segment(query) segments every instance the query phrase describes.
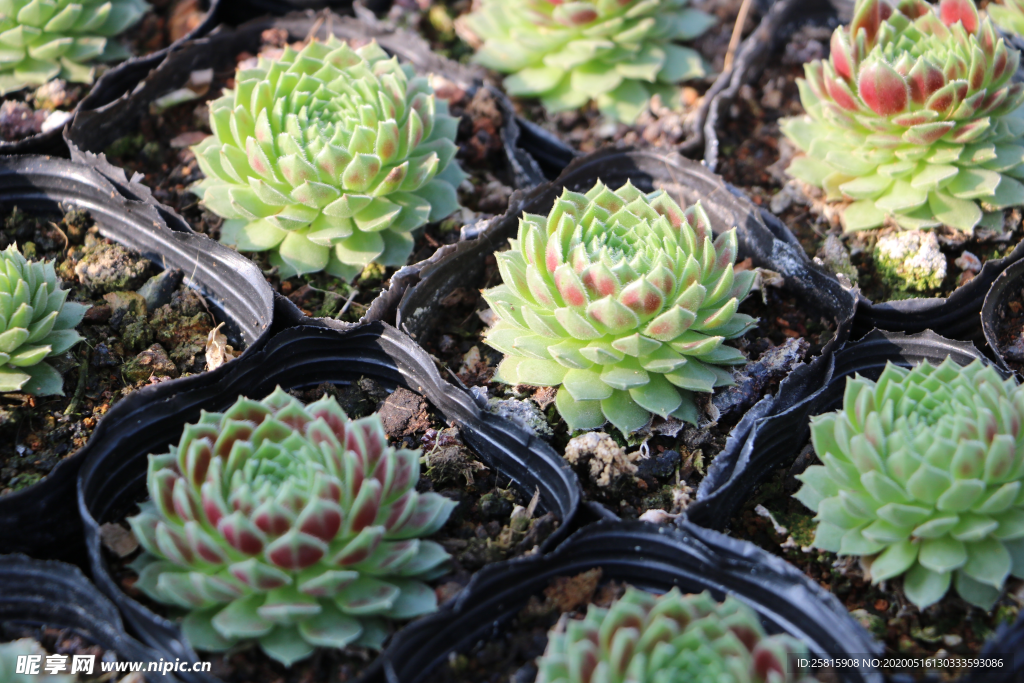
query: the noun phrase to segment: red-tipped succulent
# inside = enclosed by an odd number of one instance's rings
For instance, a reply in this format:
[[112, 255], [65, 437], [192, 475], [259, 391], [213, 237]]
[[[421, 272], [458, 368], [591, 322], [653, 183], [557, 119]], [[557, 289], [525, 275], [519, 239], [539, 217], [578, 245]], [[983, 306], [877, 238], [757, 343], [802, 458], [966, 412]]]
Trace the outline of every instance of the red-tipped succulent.
[[146, 553], [134, 564], [139, 573], [138, 587], [154, 600], [185, 609], [183, 628], [195, 647], [217, 652], [244, 640], [257, 640], [266, 653], [287, 665], [309, 655], [315, 647], [342, 647], [354, 643], [378, 648], [388, 631], [386, 619], [408, 619], [436, 609], [435, 592], [422, 581], [444, 573], [448, 555], [439, 544], [421, 539], [444, 525], [454, 504], [436, 493], [418, 493], [419, 452], [389, 447], [379, 416], [350, 421], [332, 397], [304, 406], [279, 388], [262, 402], [241, 398], [224, 413], [204, 413], [197, 424], [186, 426], [179, 443], [166, 454], [150, 456], [147, 485], [151, 498], [129, 522]]
[[925, 229], [944, 225], [970, 232], [980, 223], [1001, 229], [1003, 209], [1024, 203], [1024, 125], [1024, 84], [1010, 82], [1019, 65], [1020, 53], [1006, 44], [988, 19], [981, 18], [972, 0], [941, 0], [935, 7], [921, 0], [902, 0], [893, 7], [884, 0], [858, 0], [851, 23], [833, 32], [830, 58], [805, 64], [806, 79], [799, 82], [801, 100], [808, 114], [783, 121], [782, 131], [802, 152], [787, 169], [792, 176], [825, 190], [827, 200], [849, 202], [842, 215], [848, 231], [880, 227], [888, 221], [907, 229]]
[[538, 661], [537, 683], [678, 683], [713, 681], [717, 683], [790, 683], [794, 681], [810, 681], [798, 660], [808, 652], [802, 643], [786, 635], [766, 635], [754, 610], [731, 596], [720, 605], [707, 593], [684, 595], [676, 588], [658, 597], [631, 587], [609, 610], [590, 605], [584, 619], [564, 621], [550, 633], [546, 651]]
[[584, 195], [565, 189], [546, 216], [526, 213], [521, 217], [518, 239], [510, 240], [511, 250], [496, 253], [503, 284], [483, 292], [499, 321], [488, 331], [486, 343], [506, 354], [495, 378], [505, 383], [560, 386], [554, 405], [572, 430], [597, 428], [609, 421], [625, 435], [640, 429], [656, 414], [697, 423], [699, 415], [694, 392], [708, 393], [734, 382], [725, 366], [746, 364], [745, 354], [723, 342], [742, 336], [756, 325], [756, 319], [736, 311], [754, 283], [754, 271], [736, 269], [738, 240], [735, 228], [714, 236], [708, 216], [698, 203], [684, 210], [661, 189], [646, 195], [628, 182], [614, 191], [599, 181]]

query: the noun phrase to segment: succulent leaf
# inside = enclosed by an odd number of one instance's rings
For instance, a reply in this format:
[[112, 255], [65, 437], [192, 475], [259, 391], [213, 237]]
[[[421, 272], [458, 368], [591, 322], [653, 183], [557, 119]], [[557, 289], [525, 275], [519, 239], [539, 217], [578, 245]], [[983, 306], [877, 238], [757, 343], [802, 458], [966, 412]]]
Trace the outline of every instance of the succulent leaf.
[[[830, 58], [805, 64], [806, 79], [798, 82], [805, 115], [784, 120], [782, 132], [803, 152], [787, 169], [791, 176], [825, 190], [827, 200], [849, 202], [842, 215], [846, 231], [877, 228], [888, 222], [909, 230], [929, 229], [943, 224], [970, 233], [987, 213], [994, 214], [1024, 200], [1024, 190], [1016, 179], [1024, 173], [1020, 144], [1024, 134], [1024, 86], [1011, 82], [1021, 56], [1000, 37], [990, 19], [980, 17], [972, 0], [941, 0], [935, 6], [905, 1], [894, 8], [885, 0], [857, 0], [853, 22], [834, 31]], [[995, 18], [1008, 8], [990, 3], [989, 12]], [[1011, 5], [1024, 7], [1021, 0], [1010, 0]]]
[[331, 396], [305, 406], [279, 388], [261, 402], [242, 398], [223, 413], [204, 413], [199, 424], [186, 426], [179, 443], [166, 454], [149, 456], [148, 487], [151, 501], [140, 505], [141, 513], [127, 520], [146, 551], [138, 561], [139, 586], [151, 599], [189, 609], [184, 625], [197, 647], [222, 651], [243, 640], [257, 640], [266, 653], [288, 665], [319, 647], [343, 647], [350, 643], [376, 643], [383, 638], [379, 618], [408, 619], [436, 609], [434, 593], [423, 581], [444, 573], [448, 555], [437, 543], [421, 539], [443, 526], [455, 504], [437, 494], [416, 492], [420, 461], [416, 452], [389, 447], [379, 415], [351, 421]]
[[[70, 683], [77, 680], [77, 676], [66, 673], [60, 674], [46, 672], [46, 659], [49, 654], [42, 644], [32, 638], [21, 638], [8, 642], [0, 643], [0, 681], [15, 683], [26, 683], [36, 680], [43, 679], [53, 683]], [[26, 673], [23, 658], [28, 656], [37, 657], [38, 669], [36, 673], [32, 674]], [[70, 671], [70, 664], [64, 671]], [[22, 666], [18, 667], [20, 659]]]
[[907, 596], [922, 609], [942, 598], [955, 575], [956, 585], [966, 587], [961, 597], [982, 607], [990, 607], [1009, 574], [1024, 574], [1015, 542], [1024, 536], [1024, 503], [1020, 496], [1024, 474], [1024, 451], [1018, 442], [1024, 419], [1018, 406], [1024, 405], [1024, 389], [1012, 379], [1003, 380], [993, 368], [976, 361], [962, 368], [948, 358], [935, 368], [926, 361], [910, 370], [889, 364], [876, 382], [862, 378], [848, 379], [843, 408], [812, 419], [812, 444], [823, 464], [811, 466], [798, 477], [804, 483], [795, 497], [817, 514], [816, 547], [844, 554], [869, 556], [873, 582], [903, 576]]
[[789, 635], [767, 635], [756, 612], [732, 596], [717, 604], [708, 593], [683, 595], [677, 587], [658, 597], [629, 586], [625, 594], [608, 609], [590, 605], [584, 619], [562, 622], [550, 632], [545, 652], [537, 661], [537, 683], [598, 683], [602, 681], [634, 681], [638, 683], [681, 683], [685, 681], [729, 681], [735, 683], [783, 683], [810, 680], [802, 668], [795, 667], [796, 658], [806, 654], [807, 647]]
[[150, 7], [146, 0], [8, 0], [0, 6], [0, 96], [27, 86], [39, 86], [56, 77], [75, 82], [92, 83], [95, 70], [85, 63], [98, 59], [115, 59], [126, 56], [124, 48], [111, 39], [139, 21]]
[[459, 208], [455, 189], [465, 177], [454, 158], [457, 122], [438, 101], [426, 80], [415, 76], [413, 68], [387, 56], [375, 42], [354, 51], [332, 35], [326, 42], [312, 41], [298, 52], [288, 47], [276, 61], [261, 57], [255, 68], [238, 71], [235, 87], [210, 104], [210, 125], [214, 135], [192, 148], [206, 177], [195, 189], [208, 209], [227, 219], [221, 240], [243, 251], [272, 251], [270, 260], [284, 277], [324, 270], [347, 280], [372, 261], [388, 266], [403, 266], [414, 247], [410, 232]]
[[676, 43], [699, 37], [716, 22], [713, 16], [687, 6], [689, 0], [610, 0], [602, 2], [563, 2], [559, 0], [527, 0], [511, 3], [500, 0], [485, 0], [476, 11], [457, 20], [460, 28], [476, 36], [482, 44], [474, 58], [480, 65], [510, 74], [503, 83], [511, 95], [538, 97], [549, 111], [574, 109], [594, 100], [602, 113], [613, 119], [631, 123], [640, 115], [654, 94], [673, 97], [673, 84], [709, 75], [707, 65], [697, 52]]
[[62, 290], [52, 262], [30, 262], [21, 254], [16, 245], [12, 245], [0, 252], [0, 392], [22, 391], [34, 395], [63, 395], [63, 380], [58, 372], [46, 362], [46, 358], [65, 353], [83, 338], [73, 329], [82, 321], [88, 306], [66, 301], [67, 292]]
[[994, 23], [1007, 32], [1020, 36], [1024, 36], [1024, 2], [1020, 0], [999, 0], [988, 4], [986, 8], [987, 13]]
[[572, 429], [589, 429], [610, 421], [624, 433], [638, 430], [655, 414], [695, 421], [697, 413], [691, 391], [710, 393], [729, 377], [719, 366], [745, 364], [744, 354], [722, 342], [743, 335], [757, 321], [736, 311], [740, 299], [747, 296], [752, 280], [735, 270], [737, 247], [735, 228], [711, 241], [707, 218], [698, 204], [686, 213], [661, 190], [645, 196], [629, 183], [614, 191], [599, 182], [584, 196], [565, 190], [547, 217], [525, 213], [520, 220], [519, 239], [510, 241], [513, 249], [495, 254], [504, 284], [483, 292], [500, 321], [488, 331], [487, 343], [507, 355], [499, 369], [499, 381], [561, 387], [555, 406]]

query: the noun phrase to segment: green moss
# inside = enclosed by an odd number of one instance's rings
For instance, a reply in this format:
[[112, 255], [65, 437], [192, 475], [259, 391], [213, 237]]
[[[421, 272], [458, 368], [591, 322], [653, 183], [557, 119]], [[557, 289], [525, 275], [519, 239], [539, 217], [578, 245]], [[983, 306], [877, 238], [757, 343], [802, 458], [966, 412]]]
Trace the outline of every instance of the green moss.
[[10, 483], [10, 488], [12, 492], [18, 491], [29, 487], [43, 479], [44, 475], [39, 473], [24, 473], [13, 478]]
[[1000, 624], [1004, 623], [1009, 624], [1015, 621], [1019, 613], [1019, 607], [1017, 606], [1004, 604], [997, 607], [995, 614], [995, 623]]
[[674, 503], [674, 487], [670, 485], [664, 485], [656, 492], [643, 498], [642, 503], [643, 509], [671, 510]]
[[780, 523], [787, 528], [792, 538], [802, 547], [807, 547], [812, 544], [816, 528], [816, 525], [813, 519], [814, 514], [808, 511], [805, 515], [803, 512], [792, 511], [773, 512]]
[[892, 289], [907, 292], [923, 292], [940, 288], [946, 275], [947, 269], [946, 258], [941, 252], [937, 239], [933, 233], [921, 231], [902, 231], [878, 238], [872, 253], [876, 272], [882, 281]]
[[364, 267], [358, 281], [362, 285], [374, 285], [382, 281], [385, 275], [385, 267], [375, 262], [373, 262]]
[[161, 148], [159, 143], [153, 141], [145, 144], [140, 152], [142, 156], [150, 160], [159, 160], [161, 153]]
[[132, 157], [138, 155], [147, 142], [141, 132], [119, 138], [109, 145], [105, 151], [107, 157], [119, 157], [117, 158]]
[[887, 625], [884, 619], [863, 609], [851, 610], [850, 614], [859, 624], [873, 635], [879, 638], [884, 638], [887, 631]]

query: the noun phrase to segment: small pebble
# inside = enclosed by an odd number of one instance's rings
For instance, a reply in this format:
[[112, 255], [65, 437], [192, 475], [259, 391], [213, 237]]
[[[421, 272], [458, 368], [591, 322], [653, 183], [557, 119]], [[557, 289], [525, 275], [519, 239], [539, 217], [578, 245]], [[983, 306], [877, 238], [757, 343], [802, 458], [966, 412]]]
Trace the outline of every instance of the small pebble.
[[165, 304], [171, 302], [171, 297], [184, 278], [184, 274], [179, 268], [172, 268], [158, 273], [148, 280], [138, 290], [138, 295], [145, 299], [146, 310], [156, 310]]

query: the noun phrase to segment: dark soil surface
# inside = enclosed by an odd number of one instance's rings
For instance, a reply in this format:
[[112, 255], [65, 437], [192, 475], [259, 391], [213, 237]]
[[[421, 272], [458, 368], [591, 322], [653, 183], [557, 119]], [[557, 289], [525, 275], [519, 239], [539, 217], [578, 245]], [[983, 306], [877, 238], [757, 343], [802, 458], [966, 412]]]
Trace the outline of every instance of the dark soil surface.
[[[551, 114], [546, 113], [537, 100], [516, 98], [517, 113], [547, 129], [580, 151], [586, 153], [608, 144], [652, 144], [672, 146], [682, 141], [685, 136], [687, 120], [695, 113], [703, 94], [723, 67], [730, 39], [742, 2], [738, 0], [697, 0], [690, 5], [716, 17], [719, 21], [703, 35], [686, 45], [700, 52], [710, 66], [708, 78], [686, 82], [681, 91], [682, 111], [673, 111], [659, 103], [652, 103], [651, 109], [641, 115], [636, 123], [630, 125], [606, 121], [594, 106], [587, 106], [583, 110]], [[416, 30], [427, 39], [438, 53], [465, 63], [470, 63], [474, 48], [465, 39], [473, 40], [472, 36], [459, 35], [455, 22], [458, 17], [469, 12], [472, 6], [471, 0], [444, 0], [431, 2], [419, 0], [396, 0], [389, 18], [400, 24]], [[752, 32], [760, 18], [752, 7], [744, 23], [743, 37]], [[494, 83], [500, 83], [503, 74], [494, 73]]]
[[[532, 596], [525, 607], [516, 615], [497, 638], [478, 644], [469, 653], [454, 653], [428, 677], [428, 683], [533, 683], [537, 675], [536, 659], [545, 652], [549, 631], [562, 618], [583, 619], [590, 603], [606, 609], [625, 593], [626, 585], [615, 581], [601, 582], [602, 570], [597, 568], [571, 577], [555, 577], [543, 592], [544, 597]], [[817, 680], [828, 683], [838, 680], [831, 671], [818, 673]]]
[[1004, 292], [1003, 298], [996, 307], [996, 313], [995, 330], [997, 337], [998, 350], [1009, 367], [1020, 375], [1024, 374], [1024, 289], [1019, 288], [1019, 283], [1016, 291], [1011, 290]]
[[[636, 468], [635, 472], [627, 465], [612, 472], [611, 481], [601, 486], [589, 460], [575, 464], [587, 498], [602, 503], [623, 518], [636, 518], [648, 510], [662, 510], [671, 514], [680, 513], [690, 501], [711, 460], [721, 451], [733, 427], [754, 403], [773, 392], [795, 363], [812, 359], [833, 336], [836, 324], [812, 313], [805, 303], [770, 285], [763, 292], [753, 292], [738, 310], [758, 318], [761, 325], [731, 343], [745, 351], [752, 363], [737, 369], [747, 377], [739, 377], [737, 389], [720, 389], [701, 406], [705, 417], [717, 411], [717, 419], [696, 427], [671, 419], [656, 418], [649, 428], [631, 436], [629, 442], [609, 424], [604, 429], [621, 446], [633, 451], [625, 455]], [[501, 283], [494, 256], [490, 255], [480, 281], [457, 289], [443, 300], [435, 318], [440, 321], [433, 331], [417, 342], [475, 391], [486, 391], [496, 412], [509, 411], [508, 398], [520, 402], [515, 415], [534, 414], [532, 427], [561, 454], [572, 436], [553, 405], [556, 389], [523, 385], [511, 386], [491, 381], [503, 354], [487, 346], [482, 340], [492, 314], [478, 291]]]
[[543, 592], [544, 597], [532, 596], [527, 604], [513, 619], [497, 638], [479, 644], [467, 653], [452, 654], [447, 662], [437, 667], [427, 680], [431, 683], [531, 683], [538, 672], [534, 662], [545, 651], [549, 631], [564, 614], [571, 619], [582, 619], [590, 603], [606, 608], [625, 593], [626, 585], [614, 581], [601, 584], [602, 570], [597, 568], [571, 577], [556, 577]]
[[[70, 84], [58, 78], [38, 88], [31, 87], [0, 97], [0, 141], [17, 141], [42, 132], [47, 117], [54, 117], [45, 128], [62, 127], [68, 115], [91, 90], [93, 84]], [[162, 50], [198, 26], [205, 17], [206, 0], [150, 0], [151, 8], [136, 25], [130, 28], [120, 37], [109, 39], [123, 41], [132, 55], [142, 56]], [[96, 64], [94, 83], [113, 66], [109, 64]]]
[[[94, 656], [92, 676], [79, 672], [75, 678], [81, 683], [96, 683], [126, 679], [137, 674], [102, 673], [100, 663], [117, 661], [117, 655], [112, 651], [107, 651], [89, 641], [71, 629], [65, 629], [24, 625], [11, 622], [0, 622], [0, 643], [28, 638], [37, 641], [49, 655], [67, 655], [66, 668], [59, 674], [66, 675], [70, 674], [72, 658], [76, 655]], [[44, 671], [45, 657], [39, 670]], [[48, 675], [43, 673], [41, 679]]]
[[[312, 390], [290, 392], [307, 404], [327, 394], [335, 397], [352, 419], [379, 412], [392, 445], [424, 451], [418, 491], [434, 491], [458, 503], [447, 523], [431, 538], [445, 547], [453, 558], [451, 572], [429, 583], [434, 586], [440, 604], [455, 597], [478, 569], [487, 564], [537, 552], [539, 546], [560, 524], [553, 514], [537, 511], [529, 493], [515, 489], [508, 478], [484, 464], [462, 441], [457, 427], [446, 425], [440, 415], [419, 394], [400, 388], [389, 394], [373, 380], [365, 378], [350, 386], [338, 387], [326, 383]], [[376, 658], [376, 652], [362, 647], [318, 650], [312, 657], [287, 668], [266, 656], [257, 646], [242, 646], [223, 654], [208, 654], [203, 657], [212, 663], [212, 674], [228, 683], [305, 683], [311, 681], [345, 681], [352, 680]], [[128, 540], [127, 546], [105, 541], [112, 574], [128, 594], [159, 614], [169, 615], [169, 611], [132, 587], [137, 577], [126, 565], [138, 554], [137, 544], [122, 519], [119, 525], [104, 525], [113, 533], [110, 539]], [[118, 547], [123, 556], [111, 550]]]
[[62, 217], [29, 217], [16, 208], [1, 213], [4, 228], [0, 232], [0, 249], [16, 242], [27, 258], [54, 260], [57, 273], [70, 293], [68, 300], [92, 305], [77, 329], [85, 339], [68, 352], [47, 361], [64, 375], [64, 395], [39, 397], [16, 393], [0, 394], [0, 495], [23, 489], [45, 477], [60, 461], [76, 452], [86, 442], [99, 419], [121, 398], [143, 385], [203, 371], [206, 367], [205, 348], [214, 322], [201, 295], [182, 285], [182, 271], [161, 271], [146, 259], [101, 237], [87, 213], [73, 210]]
[[[793, 466], [780, 468], [752, 494], [749, 500], [730, 522], [730, 535], [748, 540], [790, 562], [837, 597], [864, 627], [885, 644], [885, 653], [890, 656], [933, 657], [976, 655], [1001, 623], [1014, 622], [1021, 608], [1023, 582], [1010, 578], [1006, 593], [989, 613], [960, 600], [953, 588], [942, 601], [922, 611], [906, 599], [899, 579], [873, 585], [865, 575], [857, 557], [843, 557], [811, 547], [815, 530], [814, 513], [791, 496], [799, 489], [800, 483], [795, 476], [808, 466], [820, 463], [808, 446]], [[945, 681], [967, 673], [966, 669], [943, 668], [937, 671]], [[925, 676], [926, 671], [908, 671], [917, 677]]]
[[[111, 162], [126, 169], [127, 174], [141, 173], [157, 199], [178, 211], [196, 231], [218, 238], [222, 219], [203, 208], [188, 187], [204, 177], [190, 148], [210, 134], [207, 103], [234, 86], [235, 65], [254, 56], [243, 51], [231, 66], [216, 72], [208, 89], [195, 99], [142, 118], [139, 129], [114, 143], [105, 151]], [[441, 246], [458, 241], [461, 226], [505, 212], [511, 191], [510, 180], [504, 176], [506, 166], [504, 149], [500, 137], [502, 117], [494, 99], [485, 88], [471, 95], [443, 78], [435, 77], [434, 86], [438, 97], [448, 101], [451, 115], [461, 118], [456, 143], [460, 149], [455, 158], [470, 178], [459, 187], [459, 201], [464, 208], [443, 221], [427, 225], [419, 234], [409, 264], [429, 257]], [[275, 290], [291, 298], [307, 315], [358, 321], [396, 269], [371, 264], [350, 284], [324, 273], [311, 274], [282, 280], [268, 262], [267, 253], [249, 254], [261, 267]], [[281, 31], [269, 30], [264, 33], [264, 51], [273, 51], [283, 46], [288, 37]]]
[[[742, 86], [737, 99], [728, 110], [723, 112], [718, 131], [721, 146], [717, 171], [729, 182], [744, 190], [755, 203], [769, 209], [783, 220], [798, 238], [809, 256], [822, 258], [831, 270], [843, 270], [823, 248], [829, 234], [841, 237], [856, 276], [851, 278], [865, 296], [875, 302], [916, 297], [945, 297], [970, 280], [987, 260], [1007, 255], [1024, 235], [1019, 211], [1012, 211], [1006, 221], [1006, 233], [1000, 234], [980, 228], [970, 235], [946, 229], [936, 230], [940, 248], [947, 260], [947, 274], [940, 288], [923, 292], [902, 290], [884, 281], [876, 272], [872, 253], [876, 239], [897, 230], [893, 228], [852, 233], [844, 237], [832, 204], [827, 211], [814, 190], [789, 179], [784, 170], [797, 150], [780, 134], [780, 118], [803, 115], [796, 82], [803, 74], [803, 61], [828, 55], [829, 28], [808, 26], [799, 30], [781, 52], [776, 52], [756, 83]], [[965, 252], [970, 252], [963, 262], [957, 262]]]

